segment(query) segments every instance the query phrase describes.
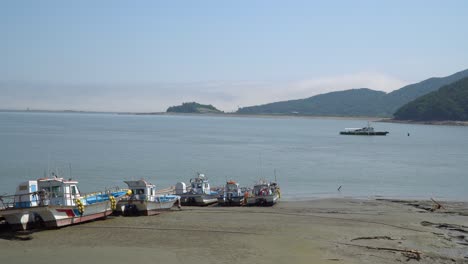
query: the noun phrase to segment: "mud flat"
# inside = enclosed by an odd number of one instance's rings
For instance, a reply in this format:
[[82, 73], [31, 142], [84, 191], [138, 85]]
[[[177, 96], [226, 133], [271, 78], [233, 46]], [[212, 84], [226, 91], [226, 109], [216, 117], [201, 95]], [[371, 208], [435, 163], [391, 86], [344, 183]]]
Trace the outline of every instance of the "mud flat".
[[4, 227], [0, 232], [0, 263], [123, 263], [144, 262], [165, 263], [231, 263], [238, 261], [249, 263], [401, 263], [468, 263], [468, 203], [442, 202], [443, 208], [433, 209], [433, 202], [427, 201], [328, 199], [311, 201], [281, 202], [273, 207], [185, 207], [180, 211], [174, 210], [160, 215], [145, 217], [110, 217], [105, 220], [77, 225], [55, 230], [47, 230], [28, 233], [13, 233]]

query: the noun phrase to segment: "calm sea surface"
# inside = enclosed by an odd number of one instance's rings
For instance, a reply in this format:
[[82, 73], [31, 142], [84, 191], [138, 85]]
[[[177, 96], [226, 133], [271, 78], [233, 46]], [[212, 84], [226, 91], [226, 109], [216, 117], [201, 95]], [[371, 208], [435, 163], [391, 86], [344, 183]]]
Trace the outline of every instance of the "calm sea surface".
[[[102, 114], [0, 112], [0, 194], [13, 193], [19, 182], [44, 176], [47, 170], [57, 170], [66, 178], [72, 177], [79, 181], [82, 193], [114, 186], [126, 187], [122, 180], [145, 178], [163, 189], [180, 181], [186, 182], [198, 172], [204, 173], [211, 181], [212, 185], [221, 185], [228, 179], [238, 180], [241, 185], [251, 185], [260, 178], [274, 179], [275, 173], [282, 190], [283, 199], [291, 200], [324, 197], [371, 197], [430, 198], [457, 200], [468, 200], [468, 127], [431, 126], [382, 123], [373, 123], [377, 130], [391, 131], [386, 137], [340, 136], [338, 132], [346, 127], [360, 127], [366, 125], [366, 121], [358, 120], [312, 119], [304, 118], [262, 118], [187, 116], [149, 116]], [[336, 191], [342, 185], [341, 192]]]

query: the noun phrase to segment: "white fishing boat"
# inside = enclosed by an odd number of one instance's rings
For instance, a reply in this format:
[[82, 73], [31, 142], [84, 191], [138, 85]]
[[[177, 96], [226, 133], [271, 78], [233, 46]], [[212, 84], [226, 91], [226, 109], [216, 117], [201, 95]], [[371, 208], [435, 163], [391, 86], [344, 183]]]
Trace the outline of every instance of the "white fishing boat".
[[244, 192], [237, 182], [233, 181], [227, 181], [223, 190], [222, 194], [218, 196], [218, 204], [221, 205], [230, 205], [237, 206], [244, 205]]
[[128, 186], [129, 189], [126, 196], [119, 200], [116, 212], [127, 216], [130, 215], [153, 215], [158, 214], [162, 211], [171, 209], [176, 204], [180, 209], [180, 196], [171, 194], [162, 194], [156, 190], [156, 186], [142, 179], [141, 180], [129, 181], [124, 181]]
[[211, 190], [209, 180], [204, 174], [198, 173], [197, 177], [190, 179], [190, 186], [187, 191], [186, 186], [184, 182], [178, 182], [176, 185], [176, 194], [180, 196], [182, 205], [195, 205], [202, 206], [212, 204], [217, 202], [217, 198], [219, 194], [217, 191]]
[[125, 194], [125, 192], [119, 191], [111, 193], [109, 192], [99, 192], [85, 195], [81, 195], [78, 188], [78, 182], [74, 180], [66, 180], [62, 178], [54, 177], [52, 178], [44, 178], [28, 181], [20, 184], [17, 189], [15, 195], [5, 196], [0, 197], [0, 201], [3, 205], [4, 209], [0, 210], [0, 214], [13, 229], [20, 230], [25, 230], [38, 227], [44, 227], [48, 228], [61, 227], [106, 217], [112, 213], [116, 206], [117, 200]]
[[276, 182], [269, 182], [262, 180], [255, 184], [252, 190], [246, 194], [246, 205], [258, 205], [271, 206], [277, 203], [281, 196], [280, 189]]

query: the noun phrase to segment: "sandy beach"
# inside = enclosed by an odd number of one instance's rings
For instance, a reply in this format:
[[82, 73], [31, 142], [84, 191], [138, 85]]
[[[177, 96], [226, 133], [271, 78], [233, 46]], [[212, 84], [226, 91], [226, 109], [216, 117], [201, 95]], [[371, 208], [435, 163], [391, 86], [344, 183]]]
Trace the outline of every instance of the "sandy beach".
[[185, 207], [180, 211], [176, 209], [159, 215], [147, 217], [111, 217], [107, 219], [54, 230], [47, 230], [24, 233], [13, 233], [4, 227], [0, 234], [0, 263], [130, 263], [137, 262], [160, 263], [232, 263], [236, 262], [257, 263], [444, 263], [468, 263], [468, 203], [442, 202], [443, 207], [431, 213], [432, 201], [420, 201], [358, 200], [350, 199], [325, 199], [310, 201], [281, 202], [273, 207]]

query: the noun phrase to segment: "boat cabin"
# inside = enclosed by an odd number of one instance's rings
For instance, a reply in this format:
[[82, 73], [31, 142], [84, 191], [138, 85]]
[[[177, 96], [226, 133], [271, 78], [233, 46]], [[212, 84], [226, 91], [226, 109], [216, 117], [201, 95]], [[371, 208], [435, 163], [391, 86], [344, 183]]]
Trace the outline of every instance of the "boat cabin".
[[272, 188], [269, 183], [258, 183], [260, 184], [256, 184], [253, 189], [253, 194], [256, 196], [263, 196], [272, 195], [273, 193]]
[[156, 196], [156, 186], [142, 179], [141, 180], [131, 181], [124, 181], [127, 185], [128, 187], [131, 191], [131, 199], [140, 200], [151, 200], [151, 199], [155, 194]]
[[38, 196], [36, 192], [37, 190], [37, 181], [33, 180], [30, 180], [19, 184], [16, 190], [14, 198], [14, 207], [17, 208], [25, 208], [37, 206], [38, 200]]
[[198, 177], [190, 179], [191, 187], [191, 192], [195, 194], [209, 194], [211, 193], [210, 186], [208, 179], [206, 178], [204, 174], [200, 174], [199, 172]]
[[241, 196], [242, 193], [241, 188], [240, 188], [238, 183], [234, 181], [228, 181], [225, 186], [224, 193], [226, 197], [229, 194], [237, 196]]
[[55, 178], [42, 178], [37, 180], [38, 185], [39, 197], [39, 201], [40, 205], [52, 205], [71, 206], [75, 206], [75, 199], [80, 199], [80, 194], [79, 190], [77, 186], [78, 182], [70, 179], [69, 180], [65, 180], [62, 178], [53, 177]]

